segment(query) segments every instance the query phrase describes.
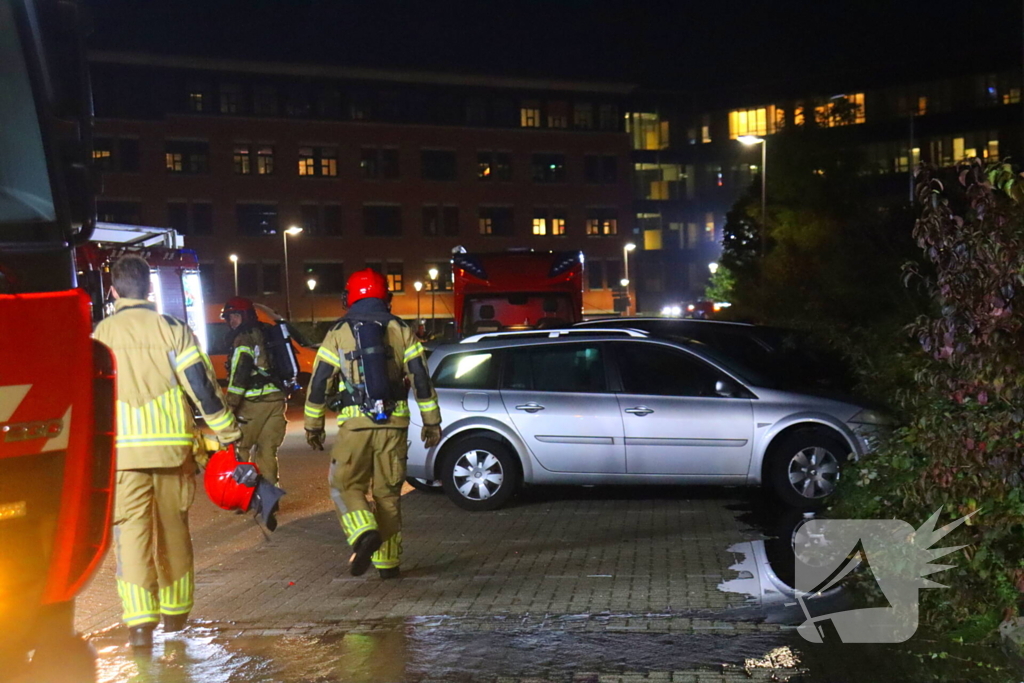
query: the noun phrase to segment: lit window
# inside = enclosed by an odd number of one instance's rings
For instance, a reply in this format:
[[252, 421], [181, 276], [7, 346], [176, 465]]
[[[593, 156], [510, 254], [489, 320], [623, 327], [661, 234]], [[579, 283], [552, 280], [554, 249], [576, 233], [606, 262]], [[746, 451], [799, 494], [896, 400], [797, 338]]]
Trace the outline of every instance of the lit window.
[[532, 234], [536, 236], [542, 236], [547, 235], [547, 225], [548, 221], [546, 212], [542, 211], [536, 211], [533, 219], [532, 226]]
[[180, 153], [166, 153], [166, 167], [169, 172], [179, 173], [183, 172], [183, 155]]
[[702, 143], [708, 143], [712, 142], [710, 131], [710, 115], [705, 115], [702, 117], [701, 136]]
[[311, 176], [315, 175], [315, 162], [313, 148], [306, 147], [299, 150], [298, 172], [299, 176]]
[[662, 232], [660, 229], [647, 229], [643, 231], [644, 239], [644, 251], [655, 251], [663, 249]]
[[96, 147], [93, 151], [92, 155], [95, 167], [100, 170], [108, 170], [112, 168], [112, 153], [111, 149], [103, 149]]
[[866, 122], [863, 92], [854, 94], [834, 96], [827, 102], [815, 107], [815, 119], [818, 126], [823, 127], [834, 127], [862, 123]]
[[962, 137], [953, 138], [953, 158], [954, 162], [962, 160], [965, 155], [965, 139]]
[[705, 216], [705, 241], [710, 242], [715, 242], [715, 227], [714, 214], [708, 211]]
[[568, 106], [566, 102], [549, 102], [547, 108], [547, 124], [549, 128], [567, 128], [568, 124]]
[[660, 115], [656, 113], [633, 112], [625, 115], [626, 130], [630, 135], [633, 148], [639, 150], [662, 150], [669, 148], [669, 122], [661, 120]]
[[804, 107], [802, 105], [795, 107], [794, 112], [794, 126], [803, 126], [805, 123]]
[[273, 173], [274, 167], [274, 151], [273, 147], [260, 147], [257, 152], [257, 173], [260, 175], [269, 175]]
[[997, 159], [999, 156], [999, 140], [989, 140], [987, 146], [986, 153], [986, 157], [992, 159]]
[[775, 132], [774, 125], [777, 120], [777, 112], [775, 106], [771, 105], [767, 107], [730, 111], [729, 116], [730, 139], [736, 139], [741, 136], [751, 135], [756, 136], [764, 136]]
[[587, 236], [612, 236], [618, 234], [617, 227], [617, 217], [614, 209], [591, 209], [587, 211], [586, 230]]
[[493, 227], [492, 218], [480, 216], [479, 221], [479, 226], [480, 234], [485, 235], [491, 235], [493, 232]]
[[520, 110], [520, 123], [521, 127], [540, 127], [541, 123], [540, 107], [533, 103], [525, 103]]
[[400, 292], [404, 291], [404, 270], [402, 262], [388, 261], [386, 266], [387, 270], [386, 275], [390, 292]]
[[566, 220], [564, 216], [555, 213], [551, 220], [551, 234], [554, 236], [566, 236]]
[[236, 174], [247, 175], [251, 173], [250, 160], [250, 153], [249, 146], [234, 146], [233, 158], [234, 164], [234, 171]]
[[208, 88], [207, 84], [201, 82], [193, 81], [188, 84], [188, 107], [191, 112], [202, 113], [210, 110], [212, 104], [206, 96]]
[[337, 176], [337, 151], [333, 148], [322, 148], [320, 158], [320, 176], [334, 177]]
[[928, 98], [925, 96], [919, 96], [918, 99], [917, 109], [916, 113], [919, 115], [925, 115], [927, 112], [927, 108]]

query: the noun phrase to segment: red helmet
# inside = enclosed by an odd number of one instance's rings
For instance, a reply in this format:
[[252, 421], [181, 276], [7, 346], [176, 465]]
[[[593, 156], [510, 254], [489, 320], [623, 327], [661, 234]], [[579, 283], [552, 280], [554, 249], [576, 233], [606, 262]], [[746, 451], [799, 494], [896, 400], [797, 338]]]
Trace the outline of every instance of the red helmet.
[[256, 313], [253, 302], [247, 298], [235, 296], [229, 299], [225, 304], [221, 314], [222, 319], [226, 319], [230, 313], [236, 312], [241, 313], [245, 316], [250, 316], [255, 319]]
[[240, 463], [236, 460], [234, 443], [214, 453], [210, 458], [204, 474], [204, 484], [208, 495], [213, 503], [225, 510], [248, 510], [254, 494], [256, 490], [255, 486], [247, 486], [240, 483], [232, 476], [239, 464], [253, 464], [251, 463]]
[[343, 304], [348, 307], [362, 299], [375, 298], [387, 301], [390, 299], [387, 282], [383, 275], [373, 269], [367, 268], [353, 273], [348, 280], [343, 296]]

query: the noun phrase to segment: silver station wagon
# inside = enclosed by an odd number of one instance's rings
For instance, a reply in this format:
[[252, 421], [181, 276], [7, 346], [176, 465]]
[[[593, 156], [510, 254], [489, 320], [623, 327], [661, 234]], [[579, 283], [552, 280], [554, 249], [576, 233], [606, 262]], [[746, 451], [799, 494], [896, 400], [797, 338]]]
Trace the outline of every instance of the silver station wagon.
[[444, 432], [439, 446], [428, 450], [415, 438], [409, 449], [408, 476], [420, 488], [440, 485], [453, 502], [469, 511], [501, 508], [523, 484], [698, 484], [769, 487], [786, 505], [802, 508], [819, 507], [835, 490], [844, 462], [867, 453], [887, 417], [855, 402], [773, 388], [769, 380], [696, 342], [653, 338], [640, 330], [579, 328], [545, 331], [501, 332], [479, 335], [434, 349], [428, 363], [439, 394]]

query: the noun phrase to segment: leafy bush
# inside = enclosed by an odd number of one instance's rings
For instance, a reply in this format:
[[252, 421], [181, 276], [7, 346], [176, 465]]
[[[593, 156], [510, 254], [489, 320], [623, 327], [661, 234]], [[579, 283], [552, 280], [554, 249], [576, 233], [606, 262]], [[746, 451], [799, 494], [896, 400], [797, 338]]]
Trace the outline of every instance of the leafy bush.
[[932, 313], [920, 316], [907, 330], [922, 351], [904, 354], [878, 375], [910, 380], [902, 389], [887, 389], [904, 414], [904, 423], [880, 451], [858, 464], [833, 513], [840, 516], [898, 518], [917, 525], [941, 507], [944, 521], [976, 512], [944, 545], [968, 545], [947, 559], [954, 567], [932, 578], [952, 589], [922, 591], [922, 620], [936, 629], [973, 639], [990, 635], [1002, 618], [1017, 614], [1024, 583], [1024, 374], [1024, 349], [1021, 345], [1024, 309], [1015, 305], [1024, 282], [1024, 182], [1009, 165], [974, 159], [944, 180], [934, 169], [919, 170], [917, 196], [921, 211], [913, 232], [926, 263], [905, 267], [906, 283], [923, 283], [932, 301]]

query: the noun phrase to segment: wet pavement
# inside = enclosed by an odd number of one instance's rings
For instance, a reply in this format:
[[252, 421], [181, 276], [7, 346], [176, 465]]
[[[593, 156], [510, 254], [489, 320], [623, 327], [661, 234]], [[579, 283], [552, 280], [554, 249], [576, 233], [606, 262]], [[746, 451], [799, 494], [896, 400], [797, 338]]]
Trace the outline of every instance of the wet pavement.
[[[803, 519], [743, 490], [666, 487], [533, 488], [507, 509], [490, 513], [469, 513], [455, 507], [443, 495], [409, 490], [404, 497], [406, 537], [402, 580], [383, 582], [371, 574], [355, 579], [345, 573], [346, 550], [326, 493], [326, 455], [307, 451], [294, 422], [281, 459], [286, 496], [278, 530], [269, 539], [247, 518], [217, 510], [199, 494], [192, 512], [197, 562], [197, 597], [193, 625], [180, 634], [157, 633], [153, 653], [131, 653], [121, 628], [111, 559], [80, 601], [78, 623], [98, 652], [98, 681], [239, 682], [336, 682], [571, 683], [780, 680], [807, 681], [1020, 681], [993, 649], [937, 647], [922, 634], [899, 646], [812, 645], [794, 631], [803, 618], [793, 599], [794, 560], [790, 541]], [[838, 590], [830, 598], [841, 609], [846, 597]]]

